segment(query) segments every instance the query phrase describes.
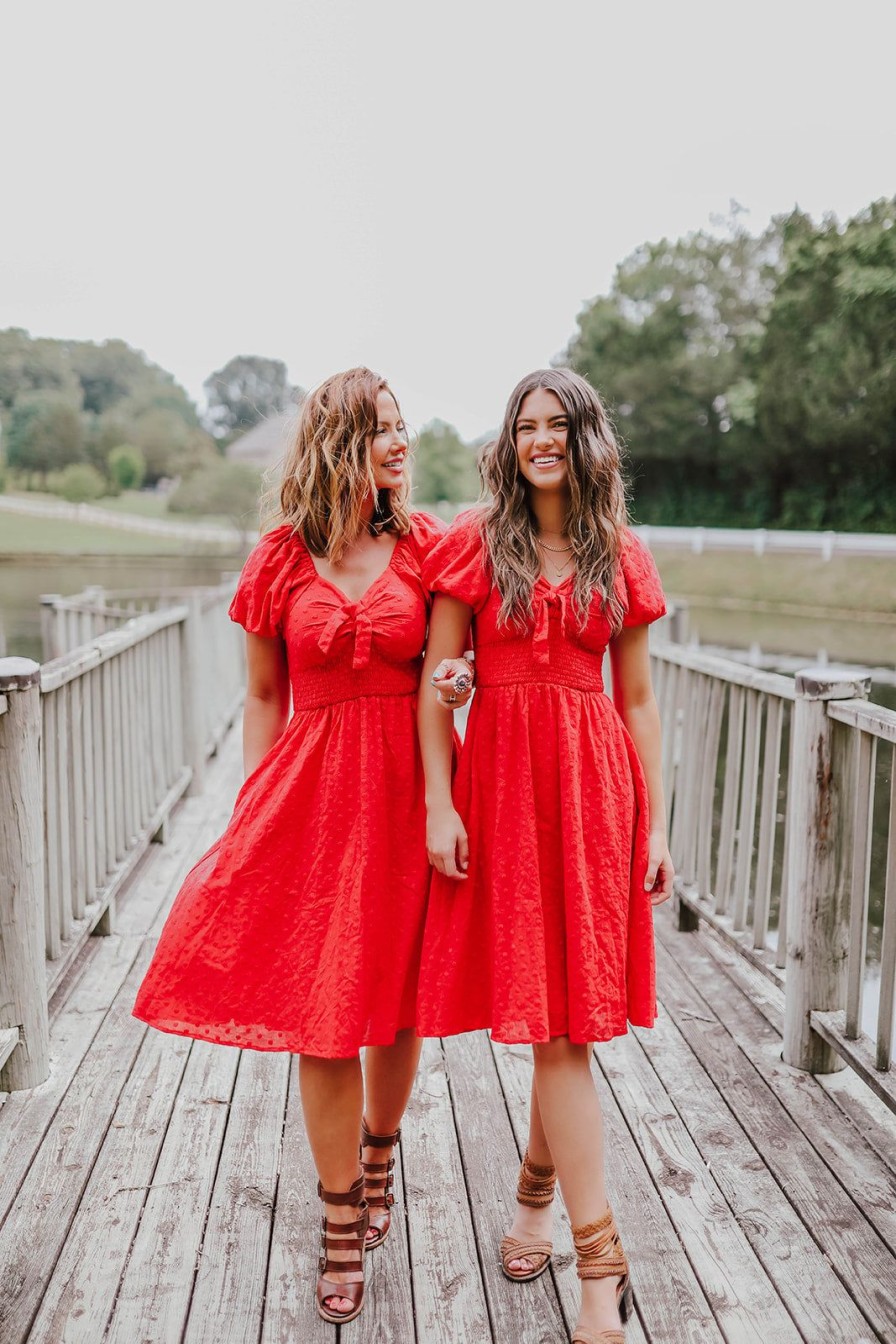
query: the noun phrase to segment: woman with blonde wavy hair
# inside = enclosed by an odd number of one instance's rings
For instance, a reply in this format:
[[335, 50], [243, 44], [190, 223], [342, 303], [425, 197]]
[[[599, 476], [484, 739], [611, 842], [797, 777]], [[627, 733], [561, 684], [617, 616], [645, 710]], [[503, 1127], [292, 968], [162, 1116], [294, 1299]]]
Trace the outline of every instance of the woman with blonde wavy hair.
[[[395, 1145], [419, 1058], [415, 1011], [424, 911], [429, 883], [422, 770], [416, 730], [416, 699], [430, 604], [420, 573], [426, 557], [445, 529], [437, 519], [409, 510], [408, 438], [397, 402], [387, 382], [363, 367], [327, 378], [303, 403], [295, 441], [284, 465], [277, 525], [263, 536], [246, 561], [229, 614], [247, 631], [248, 684], [243, 727], [246, 778], [224, 835], [191, 871], [178, 895], [137, 998], [135, 1015], [157, 1028], [227, 1045], [298, 1053], [302, 1103], [324, 1208], [317, 1301], [320, 1316], [336, 1324], [352, 1320], [363, 1307], [363, 1255], [382, 1243], [390, 1228]], [[469, 691], [469, 665], [461, 660], [446, 667], [437, 683], [452, 704], [462, 704]], [[363, 1074], [358, 1051], [367, 1046]]]
[[[553, 368], [524, 377], [511, 395], [500, 434], [480, 461], [488, 507], [461, 515], [429, 557], [423, 576], [435, 593], [419, 711], [428, 805], [428, 848], [435, 871], [424, 940], [417, 1027], [423, 1035], [446, 1035], [487, 1027], [498, 1042], [533, 1044], [534, 1072], [528, 1145], [519, 1175], [516, 1219], [499, 1247], [504, 1274], [516, 1283], [535, 1279], [550, 1265], [553, 1188], [557, 1177], [572, 1224], [583, 1297], [574, 1342], [618, 1344], [630, 1307], [628, 1267], [606, 1195], [600, 1106], [590, 1069], [590, 1045], [655, 1021], [652, 905], [669, 897], [673, 873], [665, 836], [658, 713], [650, 682], [646, 625], [664, 612], [663, 593], [651, 557], [629, 528], [618, 448], [599, 397], [586, 381], [569, 370]], [[427, 672], [465, 647], [471, 619], [478, 684], [453, 788], [450, 732], [427, 687]], [[603, 692], [601, 663], [610, 646], [616, 707]]]

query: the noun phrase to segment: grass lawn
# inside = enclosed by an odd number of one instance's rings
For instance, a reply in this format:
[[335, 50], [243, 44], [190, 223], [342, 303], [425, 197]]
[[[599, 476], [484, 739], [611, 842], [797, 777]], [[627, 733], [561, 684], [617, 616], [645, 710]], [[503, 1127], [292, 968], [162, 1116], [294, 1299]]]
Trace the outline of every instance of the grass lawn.
[[0, 555], [50, 554], [79, 555], [226, 555], [233, 554], [233, 548], [190, 538], [167, 537], [127, 530], [4, 512], [0, 514]]
[[859, 557], [837, 556], [827, 562], [817, 557], [797, 555], [763, 555], [706, 551], [701, 556], [656, 546], [653, 551], [666, 591], [682, 598], [710, 602], [729, 599], [850, 612], [863, 611], [896, 614], [896, 565], [891, 557]]

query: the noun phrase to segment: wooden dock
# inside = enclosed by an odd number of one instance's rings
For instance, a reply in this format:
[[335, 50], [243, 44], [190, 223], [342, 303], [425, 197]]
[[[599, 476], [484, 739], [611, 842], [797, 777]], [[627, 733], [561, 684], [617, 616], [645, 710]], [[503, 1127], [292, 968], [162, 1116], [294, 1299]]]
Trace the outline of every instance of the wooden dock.
[[[187, 868], [225, 824], [240, 777], [238, 735], [232, 732], [208, 770], [206, 793], [185, 799], [172, 817], [167, 844], [151, 846], [119, 908], [114, 935], [92, 939], [61, 981], [50, 1005], [52, 1074], [40, 1087], [10, 1094], [0, 1109], [0, 1341], [4, 1344], [336, 1344], [544, 1344], [568, 1339], [578, 1297], [568, 1225], [558, 1211], [555, 1269], [533, 1285], [511, 1285], [500, 1274], [497, 1245], [511, 1218], [516, 1171], [525, 1135], [530, 1066], [527, 1048], [493, 1046], [484, 1033], [427, 1043], [399, 1154], [395, 1233], [368, 1261], [368, 1302], [360, 1320], [338, 1331], [319, 1322], [313, 1304], [318, 1208], [291, 1059], [196, 1043], [146, 1029], [129, 1012], [168, 905]], [[782, 995], [775, 985], [710, 931], [679, 933], [666, 909], [657, 918], [661, 1018], [657, 1027], [597, 1048], [595, 1067], [606, 1116], [610, 1188], [633, 1268], [638, 1315], [626, 1332], [631, 1344], [847, 1344], [896, 1339], [896, 1119], [850, 1069], [818, 1079], [781, 1061]]]

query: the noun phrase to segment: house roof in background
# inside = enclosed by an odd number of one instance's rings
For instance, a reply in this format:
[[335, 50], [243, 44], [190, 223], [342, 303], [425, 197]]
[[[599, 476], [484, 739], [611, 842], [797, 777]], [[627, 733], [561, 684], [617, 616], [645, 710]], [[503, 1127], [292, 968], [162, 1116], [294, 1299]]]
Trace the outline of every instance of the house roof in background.
[[297, 410], [292, 410], [269, 417], [232, 442], [226, 449], [226, 456], [229, 460], [246, 463], [264, 469], [276, 463], [284, 454], [297, 423]]

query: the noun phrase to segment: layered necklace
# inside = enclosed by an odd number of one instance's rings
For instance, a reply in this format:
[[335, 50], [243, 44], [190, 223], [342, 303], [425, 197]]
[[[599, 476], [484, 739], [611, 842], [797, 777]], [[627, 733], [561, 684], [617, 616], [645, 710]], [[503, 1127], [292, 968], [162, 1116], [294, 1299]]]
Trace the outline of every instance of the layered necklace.
[[[540, 537], [536, 536], [535, 541], [542, 551], [544, 564], [553, 575], [556, 580], [560, 581], [574, 561], [573, 547], [569, 545], [562, 547], [554, 547], [543, 541]], [[562, 563], [549, 557], [555, 555], [566, 555], [567, 557]], [[564, 535], [552, 533], [548, 535]]]

